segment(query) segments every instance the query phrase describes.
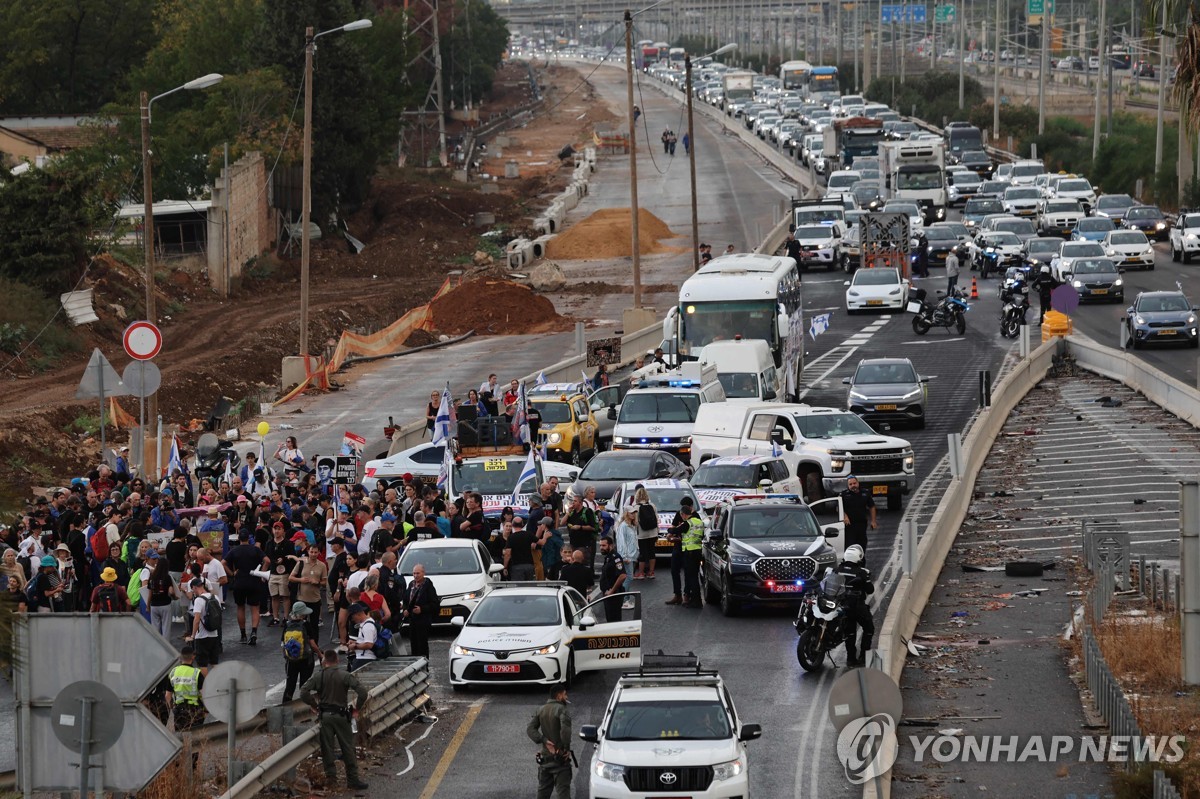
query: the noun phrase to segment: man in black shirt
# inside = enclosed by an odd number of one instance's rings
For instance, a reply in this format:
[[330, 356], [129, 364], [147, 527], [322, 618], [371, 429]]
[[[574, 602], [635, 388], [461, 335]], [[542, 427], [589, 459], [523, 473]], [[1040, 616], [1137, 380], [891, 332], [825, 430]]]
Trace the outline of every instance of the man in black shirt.
[[605, 598], [603, 603], [607, 622], [615, 622], [621, 620], [624, 586], [626, 576], [625, 563], [615, 548], [612, 537], [605, 536], [600, 539], [600, 549], [603, 559], [600, 577], [600, 590]]
[[526, 527], [526, 520], [520, 516], [516, 516], [512, 522], [513, 530], [504, 549], [504, 563], [509, 575], [509, 579], [513, 581], [531, 581], [535, 579], [535, 570], [533, 556], [535, 544], [535, 536]]
[[[673, 587], [673, 597], [665, 602], [669, 605], [681, 605], [683, 601], [683, 564], [682, 537], [688, 526], [687, 518], [693, 513], [694, 505], [692, 498], [684, 495], [680, 501], [681, 510], [676, 512], [667, 531], [667, 538], [671, 545], [671, 571]], [[686, 515], [682, 511], [686, 511]]]
[[[233, 570], [233, 595], [237, 608], [237, 616], [242, 642], [253, 646], [257, 645], [257, 629], [260, 619], [259, 596], [261, 592], [261, 579], [251, 573], [255, 570], [266, 569], [269, 565], [269, 561], [258, 547], [249, 543], [249, 531], [243, 527], [238, 533], [238, 544], [231, 549], [224, 562]], [[246, 632], [246, 606], [248, 602], [251, 607], [252, 630], [248, 640]]]
[[401, 610], [405, 592], [404, 579], [396, 572], [397, 562], [397, 555], [392, 551], [383, 551], [380, 561], [380, 565], [377, 571], [378, 577], [378, 592], [383, 596], [388, 607], [392, 612], [385, 625], [395, 633], [399, 631], [402, 618]]
[[575, 550], [572, 556], [572, 561], [563, 565], [560, 570], [559, 578], [571, 587], [576, 589], [583, 597], [587, 598], [594, 579], [593, 571], [590, 567], [584, 564], [584, 553], [580, 550]]
[[390, 550], [395, 551], [396, 543], [394, 529], [397, 518], [390, 512], [384, 512], [380, 518], [380, 522], [370, 539], [370, 549], [374, 560], [379, 561], [383, 554]]
[[298, 560], [295, 545], [288, 537], [283, 521], [275, 521], [272, 527], [272, 536], [263, 543], [262, 552], [269, 561], [269, 571], [271, 576], [268, 580], [268, 587], [271, 604], [272, 619], [269, 626], [277, 626], [286, 621], [291, 609], [290, 585], [288, 579]]
[[[187, 538], [188, 528], [182, 525], [173, 532], [173, 539], [166, 544], [165, 551], [169, 574], [175, 586], [178, 597], [182, 597], [181, 581], [186, 564], [189, 545]], [[182, 621], [184, 616], [183, 599], [176, 598], [172, 613], [174, 621]]]
[[575, 550], [584, 550], [584, 562], [589, 569], [594, 567], [594, 549], [598, 527], [594, 512], [583, 504], [582, 494], [577, 493], [572, 496], [570, 508], [566, 520], [567, 533], [570, 545]]
[[842, 502], [846, 532], [845, 548], [855, 545], [861, 546], [865, 553], [867, 549], [867, 537], [866, 532], [868, 524], [872, 530], [877, 529], [876, 518], [876, 508], [872, 496], [861, 487], [857, 478], [852, 475], [847, 478], [847, 489], [840, 494]]

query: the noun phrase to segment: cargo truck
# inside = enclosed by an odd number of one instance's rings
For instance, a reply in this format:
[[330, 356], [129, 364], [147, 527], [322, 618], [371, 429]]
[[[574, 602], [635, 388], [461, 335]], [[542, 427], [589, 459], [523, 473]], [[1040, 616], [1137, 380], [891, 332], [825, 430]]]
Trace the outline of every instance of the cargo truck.
[[884, 141], [883, 124], [880, 120], [863, 117], [853, 117], [844, 119], [836, 119], [824, 131], [824, 155], [828, 168], [827, 173], [853, 166], [856, 158], [871, 157], [878, 155], [880, 144]]
[[723, 108], [727, 115], [738, 116], [745, 104], [753, 100], [754, 92], [754, 73], [748, 70], [732, 70], [726, 72], [722, 77], [724, 100]]
[[884, 142], [880, 149], [883, 165], [883, 178], [887, 198], [916, 202], [920, 208], [926, 224], [946, 219], [947, 196], [945, 182], [945, 146], [943, 142], [932, 140]]

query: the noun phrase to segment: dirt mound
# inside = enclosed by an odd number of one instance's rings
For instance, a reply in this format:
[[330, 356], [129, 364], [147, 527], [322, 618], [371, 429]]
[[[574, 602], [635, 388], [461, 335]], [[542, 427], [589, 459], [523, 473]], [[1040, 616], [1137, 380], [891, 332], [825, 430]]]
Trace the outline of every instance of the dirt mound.
[[[629, 208], [610, 208], [598, 210], [586, 218], [572, 225], [564, 232], [548, 242], [547, 257], [571, 260], [606, 259], [631, 256], [631, 217]], [[645, 209], [639, 209], [639, 250], [642, 255], [677, 252], [679, 248], [662, 245], [659, 241], [679, 237], [661, 219]]]
[[572, 322], [557, 313], [551, 301], [523, 285], [507, 281], [483, 278], [466, 282], [434, 301], [432, 305], [434, 328], [443, 334], [458, 335], [473, 330], [478, 334], [525, 334], [563, 331], [572, 328]]

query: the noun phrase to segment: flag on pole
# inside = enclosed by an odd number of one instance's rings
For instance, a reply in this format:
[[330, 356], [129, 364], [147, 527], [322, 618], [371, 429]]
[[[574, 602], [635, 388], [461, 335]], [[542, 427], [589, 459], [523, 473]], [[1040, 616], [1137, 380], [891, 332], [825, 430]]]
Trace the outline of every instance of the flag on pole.
[[451, 452], [451, 448], [447, 441], [444, 451], [442, 462], [437, 480], [437, 487], [444, 491], [448, 485], [448, 481], [453, 464], [453, 457]]
[[[274, 476], [274, 472], [268, 464], [265, 452], [265, 437], [260, 437], [258, 457], [259, 468], [263, 470], [264, 476], [266, 477], [268, 486], [270, 490], [275, 490]], [[251, 479], [253, 482], [253, 475]]]
[[172, 435], [168, 466], [168, 475], [174, 475], [176, 470], [180, 473], [184, 473], [183, 464], [180, 456], [180, 452], [178, 440], [176, 436]]
[[546, 384], [547, 380], [544, 374], [544, 370], [538, 372], [539, 373], [535, 381], [535, 385], [541, 386]]
[[832, 313], [818, 315], [813, 317], [810, 325], [809, 332], [810, 336], [814, 339], [819, 335], [825, 332], [829, 327]]
[[225, 470], [223, 480], [226, 484], [232, 484], [232, 478], [233, 476], [231, 463], [232, 461], [231, 457], [227, 453], [226, 457]]
[[583, 369], [581, 369], [581, 374], [583, 379], [583, 383], [585, 387], [592, 388], [596, 388], [592, 384], [591, 380]]
[[449, 383], [443, 391], [432, 434], [432, 443], [437, 444], [444, 443], [453, 436], [453, 426], [455, 419], [455, 414], [449, 388]]
[[526, 389], [524, 382], [519, 384], [518, 395], [511, 424], [512, 439], [514, 444], [522, 444], [529, 443], [530, 434], [528, 422]]
[[782, 453], [777, 441], [772, 440], [772, 457], [780, 457]]
[[540, 458], [544, 461], [548, 460], [548, 449], [547, 436], [541, 436], [541, 443], [539, 451]]
[[536, 468], [534, 450], [530, 449], [527, 459], [515, 485], [509, 503], [512, 507], [517, 508], [521, 486], [528, 480], [532, 478], [536, 478]]

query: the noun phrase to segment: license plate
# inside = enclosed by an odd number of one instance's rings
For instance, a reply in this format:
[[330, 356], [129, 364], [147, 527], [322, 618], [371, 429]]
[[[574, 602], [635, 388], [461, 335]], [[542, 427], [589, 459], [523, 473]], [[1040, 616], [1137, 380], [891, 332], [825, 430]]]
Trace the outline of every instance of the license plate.
[[1127, 263], [1131, 263], [1138, 262], [1141, 260], [1138, 256], [1130, 256], [1126, 258]]
[[883, 300], [868, 300], [867, 303], [868, 306], [879, 306], [883, 304]]
[[921, 303], [916, 301], [909, 301], [906, 308], [908, 312], [915, 313], [919, 313], [921, 310]]
[[888, 487], [885, 485], [877, 485], [872, 487], [872, 495], [886, 495], [888, 492]]
[[778, 584], [770, 586], [770, 593], [794, 593], [803, 591], [803, 586], [792, 584]]
[[444, 617], [449, 617], [453, 616], [453, 608], [441, 608], [439, 612], [439, 616]]
[[1092, 289], [1091, 293], [1098, 295], [1104, 295], [1108, 293], [1108, 289]]
[[663, 549], [669, 549], [672, 547], [672, 543], [669, 540], [661, 538], [657, 540], [656, 547]]
[[893, 404], [881, 404], [876, 406], [876, 411], [894, 411], [897, 409], [897, 405]]
[[1172, 336], [1177, 334], [1177, 330], [1161, 330], [1156, 332], [1158, 336], [1167, 335]]
[[489, 664], [484, 666], [484, 672], [492, 674], [515, 674], [520, 672], [520, 664]]

